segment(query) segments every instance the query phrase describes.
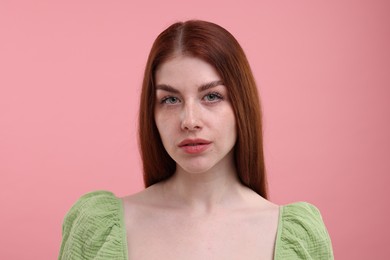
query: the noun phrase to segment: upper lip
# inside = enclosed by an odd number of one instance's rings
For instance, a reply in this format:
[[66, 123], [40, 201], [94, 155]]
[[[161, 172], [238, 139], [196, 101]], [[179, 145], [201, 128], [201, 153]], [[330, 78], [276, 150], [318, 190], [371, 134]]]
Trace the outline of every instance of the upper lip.
[[180, 142], [178, 146], [180, 147], [192, 144], [209, 144], [212, 142], [204, 139], [200, 139], [198, 138], [196, 139], [184, 139], [184, 140]]

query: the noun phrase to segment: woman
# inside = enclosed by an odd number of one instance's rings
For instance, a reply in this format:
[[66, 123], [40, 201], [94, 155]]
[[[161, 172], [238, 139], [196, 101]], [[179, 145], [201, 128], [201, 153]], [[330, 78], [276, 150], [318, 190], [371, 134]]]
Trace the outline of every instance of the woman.
[[318, 210], [312, 205], [303, 202], [280, 206], [268, 202], [264, 164], [260, 107], [256, 85], [244, 52], [231, 34], [218, 25], [203, 21], [189, 21], [173, 24], [159, 35], [152, 47], [145, 70], [141, 99], [139, 121], [140, 146], [143, 162], [145, 190], [135, 195], [119, 198], [107, 191], [97, 191], [85, 195], [74, 205], [65, 218], [63, 228], [63, 239], [59, 259], [271, 259], [333, 259], [331, 242]]

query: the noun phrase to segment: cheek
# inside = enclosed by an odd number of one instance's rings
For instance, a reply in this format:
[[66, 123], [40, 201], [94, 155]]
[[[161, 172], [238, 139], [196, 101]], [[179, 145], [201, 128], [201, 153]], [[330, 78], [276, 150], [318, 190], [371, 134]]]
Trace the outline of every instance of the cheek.
[[175, 122], [171, 121], [173, 120], [172, 116], [169, 115], [169, 113], [162, 113], [157, 111], [156, 113], [155, 111], [155, 122], [161, 138], [165, 147], [165, 145], [167, 141], [172, 135], [172, 129], [174, 126]]
[[224, 113], [224, 115], [219, 117], [218, 120], [220, 121], [219, 124], [219, 125], [224, 127], [225, 129], [226, 127], [226, 131], [233, 132], [235, 133], [236, 131], [236, 121], [234, 113], [231, 107], [228, 107]]
[[231, 138], [234, 143], [236, 143], [237, 139], [237, 123], [234, 115], [232, 111], [227, 118], [228, 118], [228, 122], [229, 122], [227, 127], [228, 129], [227, 134], [229, 138]]
[[237, 138], [237, 127], [235, 119], [233, 118], [232, 122], [230, 126], [229, 133], [230, 136], [236, 140]]
[[154, 116], [156, 126], [161, 137], [162, 138], [163, 138], [164, 126], [162, 122], [163, 122], [163, 121], [160, 115], [156, 114], [155, 113], [155, 118]]

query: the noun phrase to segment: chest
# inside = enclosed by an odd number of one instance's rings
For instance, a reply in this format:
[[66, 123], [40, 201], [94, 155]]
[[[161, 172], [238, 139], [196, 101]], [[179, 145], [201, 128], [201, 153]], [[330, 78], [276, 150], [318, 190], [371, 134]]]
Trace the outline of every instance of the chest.
[[127, 224], [127, 235], [129, 259], [141, 259], [145, 260], [152, 259], [225, 259], [245, 259], [268, 260], [273, 259], [274, 248], [277, 230], [278, 220], [277, 211], [272, 214], [265, 214], [245, 215], [241, 214], [225, 215], [220, 215], [209, 217], [191, 217], [163, 214], [159, 216], [145, 215], [136, 217], [137, 221]]

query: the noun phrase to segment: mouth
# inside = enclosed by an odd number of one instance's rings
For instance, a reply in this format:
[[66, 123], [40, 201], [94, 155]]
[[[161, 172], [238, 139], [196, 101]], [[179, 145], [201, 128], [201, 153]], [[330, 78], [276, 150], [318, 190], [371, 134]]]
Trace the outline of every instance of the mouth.
[[207, 140], [201, 139], [185, 139], [178, 145], [185, 153], [190, 154], [199, 154], [207, 150], [210, 146], [212, 142]]
[[207, 145], [211, 143], [211, 141], [200, 139], [186, 139], [181, 142], [180, 142], [178, 146], [181, 147], [188, 146], [192, 146]]

